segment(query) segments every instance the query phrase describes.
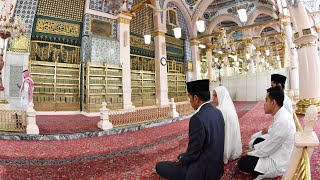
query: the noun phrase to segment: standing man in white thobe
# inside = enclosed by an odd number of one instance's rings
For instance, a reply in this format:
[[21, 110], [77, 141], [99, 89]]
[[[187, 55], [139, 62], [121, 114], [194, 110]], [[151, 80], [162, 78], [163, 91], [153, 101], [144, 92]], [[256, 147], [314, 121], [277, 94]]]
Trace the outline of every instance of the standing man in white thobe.
[[24, 70], [22, 73], [23, 78], [24, 78], [21, 86], [20, 87], [21, 102], [22, 108], [26, 112], [29, 106], [29, 103], [32, 102], [33, 98], [34, 83], [30, 76], [30, 74], [28, 70]]
[[283, 175], [288, 168], [289, 162], [294, 146], [294, 135], [296, 130], [292, 114], [287, 111], [283, 105], [284, 93], [281, 87], [277, 86], [276, 87], [272, 87], [267, 90], [267, 95], [265, 99], [265, 103], [264, 108], [266, 114], [270, 114], [274, 116], [274, 119], [272, 129], [269, 130], [270, 137], [259, 143], [255, 144], [253, 148], [248, 150], [243, 153], [241, 158], [238, 162], [238, 167], [240, 171], [248, 173], [257, 176], [257, 179], [272, 178]]

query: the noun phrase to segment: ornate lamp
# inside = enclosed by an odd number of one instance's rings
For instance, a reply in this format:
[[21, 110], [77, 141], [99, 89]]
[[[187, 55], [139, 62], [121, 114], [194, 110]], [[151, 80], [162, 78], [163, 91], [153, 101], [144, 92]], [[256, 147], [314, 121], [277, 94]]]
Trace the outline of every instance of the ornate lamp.
[[[24, 23], [20, 17], [15, 17], [15, 19], [13, 19], [11, 13], [13, 9], [13, 5], [11, 4], [7, 12], [6, 10], [1, 16], [0, 14], [0, 35], [2, 42], [3, 40], [3, 45], [4, 46], [0, 47], [0, 87], [1, 97], [0, 101], [3, 102], [5, 101], [3, 95], [4, 88], [2, 82], [2, 70], [4, 66], [4, 59], [3, 55], [5, 46], [5, 40], [11, 37], [12, 38], [18, 38], [26, 32], [26, 28]], [[5, 9], [5, 8], [6, 7], [2, 8]]]
[[201, 33], [205, 31], [205, 21], [201, 19], [197, 21], [196, 22], [197, 30]]
[[237, 12], [239, 16], [241, 22], [246, 22], [247, 20], [247, 18], [246, 9], [242, 8], [240, 9], [238, 9]]
[[[131, 10], [133, 2], [133, 0], [105, 0], [103, 1], [105, 6], [107, 7], [109, 11], [116, 12], [120, 12], [124, 10]], [[127, 6], [124, 6], [125, 5]]]
[[180, 27], [176, 27], [173, 29], [175, 38], [179, 38], [177, 39], [181, 38], [181, 28]]
[[150, 34], [146, 34], [145, 36], [144, 34], [144, 40], [145, 44], [150, 44], [151, 42], [151, 35]]

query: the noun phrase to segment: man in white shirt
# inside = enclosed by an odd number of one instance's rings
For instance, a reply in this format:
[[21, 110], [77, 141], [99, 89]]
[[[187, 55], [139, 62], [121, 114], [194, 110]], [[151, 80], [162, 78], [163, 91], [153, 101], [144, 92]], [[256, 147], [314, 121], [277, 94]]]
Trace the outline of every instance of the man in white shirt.
[[264, 108], [266, 114], [272, 114], [274, 117], [272, 128], [269, 131], [270, 137], [259, 143], [255, 144], [253, 148], [248, 150], [243, 153], [241, 158], [238, 162], [238, 167], [240, 171], [248, 173], [257, 176], [257, 179], [272, 178], [283, 175], [286, 170], [287, 170], [289, 161], [294, 147], [294, 135], [296, 130], [292, 114], [291, 114], [283, 107], [284, 93], [281, 87], [277, 86], [276, 87], [272, 87], [267, 90], [267, 95], [265, 99], [265, 103]]
[[[269, 131], [270, 131], [272, 127], [272, 123], [269, 127], [270, 128], [265, 128], [260, 131], [256, 133], [251, 136], [249, 144], [248, 143], [249, 148], [252, 148], [254, 144], [258, 143], [265, 139], [266, 139], [270, 136]], [[272, 74], [271, 77], [271, 87], [279, 86], [284, 90], [285, 88], [286, 76], [284, 76], [280, 74]], [[292, 103], [289, 97], [285, 94], [284, 93], [284, 98], [283, 105], [288, 112], [293, 116], [293, 110]]]

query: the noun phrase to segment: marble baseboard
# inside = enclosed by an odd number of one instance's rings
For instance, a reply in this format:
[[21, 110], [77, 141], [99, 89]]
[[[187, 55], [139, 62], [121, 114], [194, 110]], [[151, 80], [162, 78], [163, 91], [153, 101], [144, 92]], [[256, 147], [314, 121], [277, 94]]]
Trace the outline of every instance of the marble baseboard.
[[117, 127], [111, 130], [104, 131], [90, 132], [79, 133], [71, 134], [66, 134], [44, 135], [30, 135], [23, 133], [1, 132], [0, 133], [0, 139], [3, 140], [68, 140], [85, 138], [94, 137], [98, 137], [122, 133], [135, 131], [147, 128], [154, 127], [171, 123], [179, 121], [184, 119], [189, 118], [193, 115], [191, 113], [190, 115], [186, 115], [175, 118], [170, 118], [146, 123], [133, 125], [129, 126]]

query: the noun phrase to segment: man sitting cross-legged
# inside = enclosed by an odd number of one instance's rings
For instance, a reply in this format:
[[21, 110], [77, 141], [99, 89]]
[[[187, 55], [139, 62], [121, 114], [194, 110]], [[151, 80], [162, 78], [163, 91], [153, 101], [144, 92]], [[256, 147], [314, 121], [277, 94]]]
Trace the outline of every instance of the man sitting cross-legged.
[[257, 179], [272, 178], [283, 175], [286, 170], [287, 170], [289, 161], [294, 147], [294, 135], [296, 130], [292, 114], [291, 114], [283, 107], [284, 93], [281, 87], [275, 86], [277, 87], [272, 87], [267, 90], [267, 96], [266, 94], [264, 109], [266, 114], [270, 114], [274, 116], [272, 128], [269, 133], [270, 133], [270, 137], [265, 140], [261, 139], [255, 142], [253, 146], [254, 148], [248, 150], [243, 153], [241, 158], [238, 162], [238, 167], [240, 171], [248, 173], [253, 175], [258, 176]]
[[[261, 142], [259, 141], [266, 139], [270, 136], [269, 131], [271, 131], [272, 127], [272, 123], [268, 128], [264, 128], [260, 131], [256, 133], [251, 136], [249, 144], [248, 143], [249, 148], [253, 148], [253, 143]], [[283, 89], [285, 89], [285, 87], [286, 77], [280, 74], [272, 74], [271, 77], [271, 87], [279, 86], [280, 87]], [[293, 110], [292, 103], [289, 97], [285, 94], [284, 95], [283, 107], [291, 114], [293, 114]]]
[[157, 163], [156, 168], [157, 173], [162, 177], [168, 178], [170, 180], [219, 180], [223, 175], [224, 171], [223, 160], [225, 127], [223, 116], [220, 110], [212, 106], [210, 101], [209, 80], [196, 80], [198, 81], [187, 82], [187, 89], [191, 106], [198, 111], [190, 118], [189, 127], [189, 140], [187, 150], [185, 153], [180, 154], [175, 162], [163, 161]]

